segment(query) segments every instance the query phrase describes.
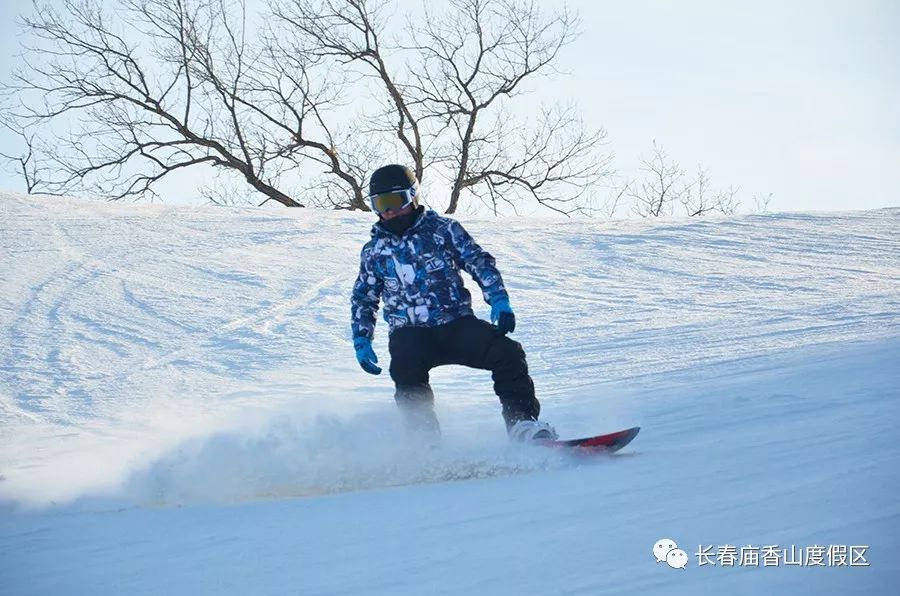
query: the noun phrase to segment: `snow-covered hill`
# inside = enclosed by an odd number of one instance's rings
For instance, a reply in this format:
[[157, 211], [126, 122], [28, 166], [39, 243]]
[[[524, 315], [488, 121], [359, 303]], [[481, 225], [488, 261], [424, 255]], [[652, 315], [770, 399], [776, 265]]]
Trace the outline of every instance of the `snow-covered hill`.
[[[406, 448], [395, 417], [390, 380], [359, 371], [350, 344], [348, 294], [372, 217], [310, 210], [249, 210], [110, 204], [5, 194], [0, 203], [0, 594], [720, 594], [894, 594], [900, 577], [900, 444], [900, 209], [834, 214], [773, 214], [714, 220], [630, 221], [463, 220], [478, 241], [495, 254], [508, 285], [544, 414], [565, 437], [642, 425], [640, 437], [619, 455], [577, 465], [549, 452], [508, 446], [487, 373], [447, 366], [432, 374], [446, 441], [438, 452], [420, 453]], [[824, 559], [826, 565], [739, 565], [699, 565], [704, 547], [718, 554], [774, 547], [804, 549], [815, 564], [819, 546], [847, 547], [863, 559]], [[675, 540], [690, 556], [686, 570], [657, 563], [650, 550], [663, 537]], [[374, 348], [387, 361], [386, 332], [382, 321]]]

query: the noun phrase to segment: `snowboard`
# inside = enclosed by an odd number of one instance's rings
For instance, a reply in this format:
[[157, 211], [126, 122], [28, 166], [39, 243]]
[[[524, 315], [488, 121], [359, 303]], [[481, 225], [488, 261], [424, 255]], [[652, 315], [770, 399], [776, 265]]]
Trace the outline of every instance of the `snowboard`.
[[538, 442], [543, 446], [560, 449], [566, 449], [578, 454], [590, 454], [613, 453], [628, 445], [638, 434], [640, 427], [633, 427], [628, 429], [612, 433], [582, 438], [566, 440], [546, 440]]

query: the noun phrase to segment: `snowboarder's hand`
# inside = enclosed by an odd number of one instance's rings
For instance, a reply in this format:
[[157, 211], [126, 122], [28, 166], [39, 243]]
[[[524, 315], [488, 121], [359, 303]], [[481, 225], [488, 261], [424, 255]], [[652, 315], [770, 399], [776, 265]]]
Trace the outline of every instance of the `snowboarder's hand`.
[[354, 345], [357, 359], [362, 369], [369, 374], [377, 375], [381, 373], [382, 369], [375, 364], [379, 360], [372, 347], [372, 342], [371, 338], [361, 336], [354, 339]]
[[515, 330], [515, 316], [511, 308], [510, 301], [506, 298], [502, 298], [495, 300], [492, 304], [491, 317], [491, 321], [502, 334], [510, 333]]

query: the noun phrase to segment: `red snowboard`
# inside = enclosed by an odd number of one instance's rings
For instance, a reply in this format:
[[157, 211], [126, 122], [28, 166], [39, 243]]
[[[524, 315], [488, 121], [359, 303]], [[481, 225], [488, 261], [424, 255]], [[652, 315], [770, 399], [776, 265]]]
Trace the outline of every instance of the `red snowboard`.
[[641, 427], [634, 427], [613, 433], [577, 439], [565, 440], [552, 440], [542, 441], [541, 444], [548, 447], [557, 448], [568, 448], [578, 453], [590, 454], [597, 453], [612, 453], [621, 449], [627, 445], [635, 438]]

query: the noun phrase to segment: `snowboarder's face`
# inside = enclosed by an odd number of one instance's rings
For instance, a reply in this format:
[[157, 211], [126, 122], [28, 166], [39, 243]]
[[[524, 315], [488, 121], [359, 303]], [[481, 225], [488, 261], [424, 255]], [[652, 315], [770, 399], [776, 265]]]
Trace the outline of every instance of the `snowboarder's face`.
[[390, 209], [379, 214], [381, 219], [387, 221], [403, 215], [409, 214], [415, 209], [414, 205], [411, 203], [399, 209]]

